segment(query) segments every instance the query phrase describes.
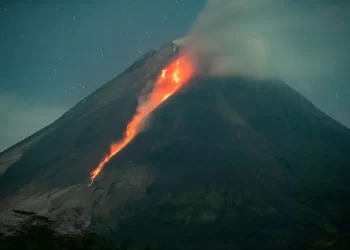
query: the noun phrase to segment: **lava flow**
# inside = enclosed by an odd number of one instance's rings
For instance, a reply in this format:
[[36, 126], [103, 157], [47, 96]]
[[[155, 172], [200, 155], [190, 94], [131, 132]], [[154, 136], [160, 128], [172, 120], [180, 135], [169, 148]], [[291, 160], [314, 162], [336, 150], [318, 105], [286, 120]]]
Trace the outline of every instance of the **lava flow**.
[[162, 70], [160, 75], [158, 78], [152, 91], [147, 98], [146, 101], [139, 106], [136, 113], [127, 126], [126, 130], [122, 139], [118, 142], [111, 145], [109, 154], [102, 159], [97, 168], [92, 171], [90, 175], [91, 181], [89, 185], [92, 185], [95, 179], [103, 169], [106, 163], [110, 161], [110, 159], [128, 145], [140, 131], [145, 120], [153, 110], [155, 110], [158, 106], [175, 93], [186, 84], [192, 75], [194, 70], [193, 66], [188, 58], [184, 56], [182, 56], [169, 64], [166, 68]]

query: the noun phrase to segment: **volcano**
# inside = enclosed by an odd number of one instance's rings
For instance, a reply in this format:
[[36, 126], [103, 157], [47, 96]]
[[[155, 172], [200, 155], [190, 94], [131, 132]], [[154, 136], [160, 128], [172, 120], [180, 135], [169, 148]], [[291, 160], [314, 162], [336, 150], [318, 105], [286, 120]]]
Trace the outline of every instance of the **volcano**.
[[60, 230], [69, 231], [92, 229], [119, 243], [142, 244], [151, 244], [163, 249], [347, 249], [350, 230], [350, 130], [327, 116], [301, 95], [279, 79], [256, 80], [239, 77], [192, 77], [186, 85], [158, 106], [143, 125], [143, 129], [117, 154], [110, 158], [96, 177], [93, 184], [89, 186], [91, 174], [110, 150], [110, 145], [122, 138], [129, 121], [133, 118], [142, 97], [148, 94], [165, 66], [179, 56], [179, 46], [173, 43], [167, 43], [157, 50], [151, 50], [121, 74], [87, 97], [50, 125], [0, 154], [0, 222], [11, 223], [10, 211], [14, 209], [37, 212], [59, 222]]

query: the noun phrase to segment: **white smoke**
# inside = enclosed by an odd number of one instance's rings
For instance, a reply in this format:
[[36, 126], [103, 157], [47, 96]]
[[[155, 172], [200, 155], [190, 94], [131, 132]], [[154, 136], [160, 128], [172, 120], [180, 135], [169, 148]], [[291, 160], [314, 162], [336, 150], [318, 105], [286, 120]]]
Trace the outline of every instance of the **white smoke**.
[[191, 28], [185, 41], [185, 53], [190, 54], [199, 66], [202, 61], [209, 62], [209, 73], [215, 75], [241, 75], [255, 77], [278, 77], [291, 82], [302, 82], [319, 79], [336, 71], [345, 72], [348, 64], [350, 28], [350, 9], [348, 4], [341, 4], [334, 1], [329, 4], [323, 4], [319, 1], [310, 2], [279, 0], [208, 0], [206, 6], [199, 14], [197, 19]]

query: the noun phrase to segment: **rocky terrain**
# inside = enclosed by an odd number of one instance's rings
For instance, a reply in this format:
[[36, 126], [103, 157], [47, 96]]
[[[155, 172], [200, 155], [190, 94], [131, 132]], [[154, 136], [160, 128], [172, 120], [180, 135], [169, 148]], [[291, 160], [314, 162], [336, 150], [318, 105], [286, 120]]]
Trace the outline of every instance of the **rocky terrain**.
[[90, 173], [109, 149], [111, 143], [121, 138], [127, 123], [135, 112], [140, 95], [151, 87], [163, 66], [177, 55], [178, 47], [172, 43], [167, 43], [156, 51], [150, 51], [120, 75], [83, 100], [52, 124], [37, 133], [0, 154], [0, 220], [4, 223], [11, 222], [10, 209], [34, 211], [58, 221], [62, 231], [93, 229], [115, 241], [157, 245], [164, 249], [346, 249], [350, 232], [350, 131], [327, 116], [297, 92], [278, 79], [260, 81], [236, 77], [196, 77], [182, 90], [163, 104], [154, 112], [145, 129], [122, 151], [110, 161], [92, 186], [88, 187]]

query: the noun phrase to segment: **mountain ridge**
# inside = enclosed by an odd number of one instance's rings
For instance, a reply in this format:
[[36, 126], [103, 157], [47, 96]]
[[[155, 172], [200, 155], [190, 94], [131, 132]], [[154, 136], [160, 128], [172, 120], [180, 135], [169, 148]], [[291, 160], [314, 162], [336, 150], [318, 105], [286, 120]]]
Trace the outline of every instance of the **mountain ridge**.
[[93, 229], [119, 242], [130, 241], [136, 244], [150, 243], [161, 246], [165, 249], [233, 249], [256, 249], [263, 246], [267, 249], [305, 249], [325, 238], [337, 245], [350, 231], [350, 218], [346, 212], [350, 207], [350, 156], [346, 153], [350, 145], [350, 130], [330, 118], [299, 93], [279, 79], [258, 80], [235, 76], [225, 77], [193, 77], [187, 85], [153, 112], [144, 129], [133, 141], [107, 164], [92, 186], [88, 187], [90, 173], [109, 149], [110, 144], [120, 139], [128, 122], [134, 114], [142, 95], [147, 94], [162, 68], [177, 56], [179, 47], [172, 43], [167, 43], [158, 49], [141, 58], [120, 75], [80, 102], [56, 121], [52, 131], [26, 149], [22, 157], [0, 176], [0, 221], [11, 221], [9, 214], [12, 209], [34, 211], [58, 221], [62, 231]]

